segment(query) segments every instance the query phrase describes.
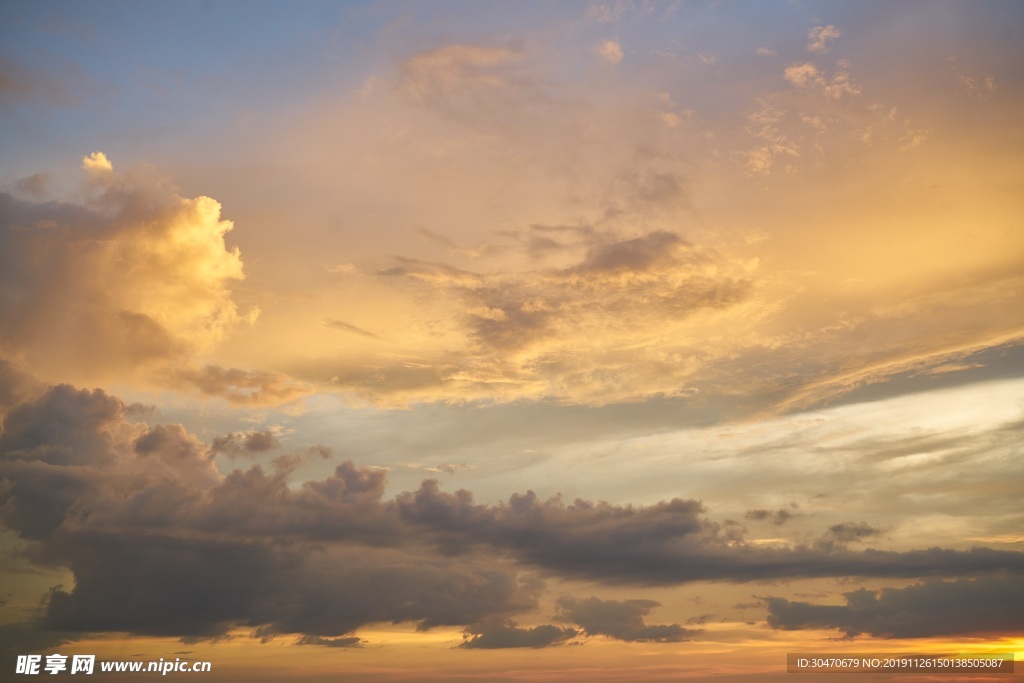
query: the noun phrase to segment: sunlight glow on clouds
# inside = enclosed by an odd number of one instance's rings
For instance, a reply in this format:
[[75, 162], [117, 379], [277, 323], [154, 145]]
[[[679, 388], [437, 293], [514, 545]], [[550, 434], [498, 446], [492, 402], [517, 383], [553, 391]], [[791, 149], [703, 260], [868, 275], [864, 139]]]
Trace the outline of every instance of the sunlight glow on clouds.
[[655, 3], [627, 0], [574, 3], [309, 3], [251, 6], [231, 1], [195, 4], [0, 4], [0, 444], [0, 649], [9, 654], [98, 651], [157, 658], [199, 653], [217, 663], [211, 680], [703, 680], [713, 675], [782, 681], [779, 653], [823, 648], [931, 652], [1018, 647], [1023, 473], [1019, 450], [1024, 421], [1024, 186], [1018, 6], [1011, 3]]

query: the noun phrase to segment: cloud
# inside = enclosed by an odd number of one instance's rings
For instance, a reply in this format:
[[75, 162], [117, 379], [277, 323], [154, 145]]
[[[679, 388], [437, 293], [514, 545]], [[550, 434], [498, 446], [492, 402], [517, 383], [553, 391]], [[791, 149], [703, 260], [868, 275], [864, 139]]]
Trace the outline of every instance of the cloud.
[[776, 525], [782, 525], [796, 514], [791, 510], [797, 508], [796, 504], [792, 504], [789, 508], [780, 508], [774, 511], [763, 509], [753, 509], [745, 512], [745, 518], [757, 521], [769, 520]]
[[596, 54], [612, 65], [616, 65], [621, 62], [624, 56], [621, 46], [616, 40], [606, 40], [595, 50]]
[[375, 622], [415, 622], [423, 631], [436, 626], [473, 623], [491, 615], [521, 611], [532, 606], [532, 600], [508, 573], [443, 558], [416, 556], [389, 549], [293, 546], [157, 534], [72, 534], [55, 547], [76, 575], [73, 592], [56, 591], [41, 625], [48, 629], [79, 631], [125, 631], [156, 635], [214, 637], [238, 626], [252, 627], [261, 639], [291, 633], [324, 638], [346, 637], [360, 627]]
[[115, 631], [205, 638], [218, 636], [237, 626], [252, 627], [263, 638], [292, 633], [327, 639], [339, 646], [360, 626], [379, 621], [414, 622], [424, 629], [440, 625], [466, 625], [531, 609], [539, 585], [521, 582], [499, 563], [425, 553], [400, 529], [391, 506], [381, 502], [386, 473], [342, 463], [332, 476], [291, 489], [282, 471], [270, 476], [257, 467], [220, 476], [211, 460], [210, 448], [178, 425], [147, 425], [129, 422], [125, 404], [101, 391], [83, 391], [62, 384], [8, 412], [0, 442], [0, 515], [5, 526], [33, 543], [35, 559], [69, 568], [75, 575], [74, 590], [55, 589], [38, 625], [54, 631]]
[[654, 601], [637, 599], [621, 601], [613, 600], [604, 600], [594, 597], [581, 600], [563, 596], [557, 603], [560, 610], [560, 618], [580, 625], [588, 635], [603, 635], [629, 642], [652, 642], [663, 643], [688, 641], [702, 631], [687, 629], [678, 624], [650, 625], [644, 623], [644, 617], [661, 604]]
[[[227, 443], [258, 448], [274, 445], [264, 432], [205, 443], [179, 425], [133, 423], [136, 412], [106, 392], [59, 385], [26, 399], [6, 412], [0, 437], [0, 522], [30, 544], [29, 556], [37, 562], [72, 570], [74, 589], [55, 588], [38, 623], [55, 632], [114, 631], [213, 639], [239, 627], [249, 627], [260, 639], [289, 634], [314, 637], [309, 643], [349, 645], [358, 628], [376, 622], [413, 622], [422, 630], [442, 625], [467, 627], [468, 647], [541, 646], [574, 637], [573, 629], [519, 627], [508, 620], [535, 607], [543, 584], [530, 570], [553, 576], [632, 585], [677, 585], [697, 581], [743, 581], [848, 576], [914, 578], [1024, 570], [1024, 553], [977, 548], [970, 550], [848, 551], [846, 542], [874, 538], [878, 530], [865, 524], [836, 524], [827, 531], [833, 544], [775, 548], [744, 542], [742, 528], [710, 521], [700, 501], [676, 499], [642, 507], [578, 499], [567, 505], [558, 496], [541, 502], [531, 491], [496, 505], [476, 504], [470, 491], [442, 492], [435, 480], [387, 499], [387, 471], [343, 462], [326, 478], [293, 484], [288, 466], [218, 472], [213, 455]], [[643, 619], [657, 604], [649, 601], [607, 601], [562, 599], [560, 613], [589, 632], [623, 639], [668, 642], [693, 635], [678, 624], [648, 626]]]
[[306, 383], [298, 381], [286, 374], [278, 372], [227, 368], [209, 364], [201, 367], [190, 365], [180, 366], [163, 373], [162, 378], [167, 385], [185, 391], [197, 391], [205, 395], [221, 397], [232, 403], [247, 405], [280, 405], [313, 393], [313, 387]]
[[1018, 607], [1024, 602], [1024, 578], [1019, 573], [1015, 575], [983, 577], [950, 581], [928, 580], [900, 589], [886, 588], [876, 591], [862, 589], [844, 594], [847, 604], [842, 606], [826, 606], [767, 597], [769, 627], [782, 630], [821, 629], [840, 629], [850, 638], [863, 634], [879, 638], [959, 637], [1018, 632], [1024, 629], [1024, 615]]
[[[416, 492], [401, 493], [396, 500], [401, 519], [418, 527], [424, 540], [430, 540], [449, 553], [467, 552], [474, 547], [490, 547], [508, 554], [519, 561], [561, 576], [644, 585], [671, 585], [703, 580], [748, 581], [783, 578], [845, 576], [896, 577], [944, 576], [1024, 568], [1024, 554], [980, 548], [963, 551], [934, 548], [901, 552], [874, 550], [851, 552], [838, 542], [831, 551], [815, 546], [773, 548], [745, 542], [729, 528], [706, 519], [700, 501], [676, 499], [645, 507], [621, 506], [578, 499], [568, 506], [558, 497], [541, 502], [532, 492], [512, 495], [506, 504], [491, 506], [474, 504], [471, 492], [462, 489], [453, 494], [441, 492], [436, 481], [425, 481]], [[843, 537], [871, 535], [864, 529], [839, 525], [835, 534]]]
[[837, 100], [844, 96], [860, 94], [860, 87], [852, 82], [848, 71], [841, 61], [841, 67], [830, 78], [812, 63], [808, 62], [787, 67], [784, 72], [785, 79], [798, 88], [813, 90], [819, 93], [828, 99]]
[[514, 621], [493, 621], [477, 624], [466, 629], [464, 633], [464, 641], [459, 647], [469, 649], [541, 648], [560, 644], [579, 635], [575, 629], [558, 627], [551, 625], [542, 625], [530, 628], [519, 628]]
[[244, 433], [232, 433], [214, 439], [211, 443], [211, 451], [215, 453], [224, 453], [230, 455], [236, 455], [266, 452], [277, 448], [281, 445], [276, 436], [270, 431], [255, 431]]
[[[144, 168], [119, 174], [101, 151], [83, 158], [82, 166], [91, 176], [79, 203], [22, 200], [0, 192], [0, 317], [0, 354], [23, 362], [32, 372], [52, 380], [105, 381], [111, 378], [141, 377], [151, 381], [187, 363], [190, 357], [210, 350], [238, 325], [255, 320], [257, 308], [242, 314], [232, 298], [231, 285], [244, 277], [240, 252], [226, 245], [225, 236], [234, 226], [221, 217], [221, 205], [209, 197], [185, 198], [178, 195], [163, 178]], [[199, 386], [198, 372], [182, 370], [183, 378]], [[225, 389], [219, 393], [235, 396], [241, 395]]]
[[344, 648], [359, 647], [362, 639], [358, 637], [325, 638], [318, 636], [303, 635], [296, 642], [297, 645], [315, 645], [333, 648]]
[[[539, 398], [553, 395], [587, 403], [628, 400], [656, 393], [675, 394], [686, 390], [686, 377], [695, 367], [683, 360], [698, 352], [678, 340], [689, 338], [681, 331], [704, 316], [716, 316], [742, 308], [752, 295], [755, 264], [731, 262], [713, 250], [696, 246], [672, 231], [655, 230], [625, 239], [592, 228], [532, 226], [524, 235], [515, 235], [527, 253], [564, 252], [576, 255], [567, 265], [526, 271], [479, 273], [452, 266], [404, 258], [378, 274], [391, 278], [400, 277], [458, 305], [453, 325], [464, 337], [464, 347], [434, 359], [424, 359], [428, 370], [402, 371], [399, 375], [374, 374], [386, 380], [364, 388], [377, 393], [388, 391], [388, 383], [403, 378], [419, 383], [433, 378], [435, 390], [465, 397]], [[671, 174], [651, 174], [627, 179], [636, 202], [645, 204], [677, 202], [682, 191], [679, 179]], [[345, 386], [361, 390], [359, 375], [334, 373]], [[408, 393], [409, 385], [394, 388]]]
[[828, 48], [827, 41], [836, 39], [841, 35], [840, 31], [833, 25], [830, 24], [826, 26], [817, 26], [808, 30], [808, 40], [810, 41], [806, 46], [807, 51], [815, 53], [824, 53], [828, 52]]
[[103, 152], [96, 151], [82, 159], [82, 168], [95, 176], [103, 177], [107, 174], [112, 173], [113, 169], [112, 164]]

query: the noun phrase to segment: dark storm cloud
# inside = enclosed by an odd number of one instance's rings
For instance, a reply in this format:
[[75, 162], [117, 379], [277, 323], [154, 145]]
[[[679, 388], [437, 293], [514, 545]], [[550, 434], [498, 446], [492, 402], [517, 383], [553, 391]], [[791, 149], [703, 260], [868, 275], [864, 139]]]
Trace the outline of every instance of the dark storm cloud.
[[649, 625], [644, 622], [644, 617], [661, 604], [651, 600], [602, 600], [596, 597], [580, 600], [564, 597], [558, 601], [562, 619], [576, 623], [582, 627], [588, 635], [603, 635], [629, 642], [680, 642], [689, 640], [702, 631], [687, 629], [678, 624], [661, 624]]
[[575, 629], [558, 627], [551, 625], [542, 625], [530, 628], [520, 628], [512, 620], [500, 621], [493, 620], [480, 624], [476, 624], [467, 628], [464, 633], [465, 640], [459, 647], [470, 649], [540, 648], [560, 644], [580, 634]]
[[1024, 631], [1024, 575], [996, 576], [951, 581], [931, 580], [900, 589], [886, 588], [876, 591], [864, 589], [845, 593], [847, 604], [843, 606], [817, 605], [778, 598], [767, 598], [769, 626], [783, 630], [820, 629], [837, 629], [852, 637], [863, 634], [881, 638], [907, 638], [945, 636], [969, 636], [990, 633], [1008, 633]]

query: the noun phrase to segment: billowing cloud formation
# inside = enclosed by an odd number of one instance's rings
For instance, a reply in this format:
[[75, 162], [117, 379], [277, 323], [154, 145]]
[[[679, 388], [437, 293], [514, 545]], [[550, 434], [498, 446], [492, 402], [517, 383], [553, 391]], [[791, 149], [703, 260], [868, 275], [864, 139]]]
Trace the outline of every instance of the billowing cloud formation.
[[224, 237], [233, 225], [220, 217], [221, 205], [207, 197], [183, 199], [147, 173], [115, 174], [108, 159], [97, 151], [82, 162], [94, 178], [87, 204], [35, 203], [21, 201], [6, 194], [0, 195], [0, 276], [4, 293], [0, 303], [4, 350], [32, 360], [34, 366], [115, 365], [164, 358], [188, 347], [204, 347], [218, 340], [243, 317], [229, 296], [229, 282], [243, 278], [240, 253], [225, 246]]
[[[237, 625], [251, 626], [262, 638], [285, 632], [336, 639], [370, 621], [415, 621], [423, 629], [438, 625], [463, 625], [530, 608], [535, 588], [519, 582], [513, 573], [496, 565], [395, 547], [398, 531], [379, 500], [383, 491], [384, 473], [341, 465], [334, 476], [291, 491], [281, 475], [267, 476], [257, 467], [221, 478], [212, 463], [208, 447], [177, 425], [146, 426], [127, 422], [124, 404], [100, 391], [79, 391], [63, 384], [8, 413], [0, 441], [0, 495], [4, 525], [36, 544], [38, 560], [70, 567], [76, 578], [73, 592], [53, 591], [40, 624], [56, 631], [116, 631], [212, 638]], [[348, 541], [323, 547], [322, 540]]]
[[240, 250], [226, 246], [225, 236], [234, 226], [221, 217], [221, 205], [210, 197], [182, 198], [150, 169], [119, 173], [101, 151], [83, 158], [82, 166], [90, 175], [83, 202], [27, 201], [0, 192], [0, 354], [24, 362], [33, 372], [54, 379], [92, 382], [133, 375], [246, 403], [281, 403], [308, 391], [279, 373], [253, 372], [209, 366], [198, 370], [190, 360], [195, 354], [208, 351], [240, 323], [255, 320], [258, 309], [241, 312], [231, 297], [231, 284], [244, 278]]
[[578, 624], [590, 635], [603, 635], [629, 642], [679, 642], [688, 640], [701, 632], [697, 630], [689, 630], [678, 624], [650, 625], [644, 623], [644, 618], [660, 604], [654, 601], [637, 599], [621, 601], [600, 599], [595, 597], [579, 600], [563, 596], [558, 602], [563, 618]]
[[[267, 474], [259, 465], [221, 475], [212, 461], [216, 451], [177, 424], [151, 426], [130, 421], [131, 413], [121, 401], [105, 393], [59, 385], [8, 410], [0, 437], [0, 515], [4, 525], [31, 544], [31, 556], [40, 562], [69, 568], [75, 576], [74, 590], [53, 590], [40, 623], [54, 631], [117, 631], [210, 638], [242, 625], [264, 638], [297, 633], [342, 646], [361, 625], [385, 621], [468, 627], [467, 647], [542, 646], [574, 637], [568, 629], [522, 629], [508, 619], [536, 606], [541, 583], [524, 570], [532, 567], [554, 576], [582, 578], [617, 584], [671, 585], [703, 580], [726, 581], [842, 576], [908, 577], [963, 575], [1024, 568], [1024, 553], [989, 550], [847, 551], [843, 542], [871, 537], [876, 530], [863, 524], [835, 525], [829, 533], [836, 543], [783, 549], [747, 544], [734, 525], [712, 523], [699, 501], [676, 499], [647, 506], [621, 506], [578, 499], [568, 506], [556, 497], [542, 502], [531, 492], [513, 496], [503, 505], [475, 504], [469, 491], [441, 492], [435, 480], [386, 500], [386, 471], [342, 463], [326, 478], [291, 486], [286, 466]], [[627, 640], [671, 641], [693, 635], [678, 625], [646, 625], [643, 620], [656, 602], [562, 599], [561, 616], [590, 632]], [[235, 442], [257, 449], [274, 445], [265, 432], [217, 440], [217, 450]]]
[[229, 282], [243, 278], [240, 253], [225, 246], [224, 237], [233, 225], [221, 218], [221, 205], [208, 197], [185, 199], [171, 192], [162, 180], [141, 171], [131, 174], [115, 174], [106, 156], [97, 151], [82, 162], [94, 179], [87, 204], [31, 203], [0, 194], [0, 253], [4, 253], [2, 272], [4, 297], [0, 300], [4, 348], [43, 362], [114, 364], [119, 358], [134, 362], [163, 357], [185, 346], [207, 346], [220, 338], [243, 318], [230, 298]]
[[864, 633], [881, 638], [914, 638], [940, 636], [971, 636], [992, 633], [1015, 633], [1024, 629], [1024, 614], [1019, 608], [1024, 602], [1024, 577], [1019, 573], [1015, 575], [984, 577], [951, 581], [929, 580], [901, 589], [884, 588], [878, 591], [863, 589], [845, 593], [847, 604], [843, 606], [826, 606], [775, 598], [766, 599], [769, 610], [768, 623], [773, 628], [785, 630], [814, 629], [840, 629], [850, 638]]

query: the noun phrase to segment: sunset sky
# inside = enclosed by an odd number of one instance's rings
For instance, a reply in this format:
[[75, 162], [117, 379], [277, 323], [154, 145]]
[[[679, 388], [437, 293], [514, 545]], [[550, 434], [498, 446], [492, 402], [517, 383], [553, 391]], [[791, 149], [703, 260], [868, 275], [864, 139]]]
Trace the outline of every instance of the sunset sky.
[[[543, 681], [830, 680], [786, 673], [786, 653], [1024, 652], [1024, 5], [1019, 2], [446, 2], [210, 2], [3, 2], [0, 18], [0, 680], [13, 675], [16, 655], [89, 653], [108, 660], [208, 659], [212, 673], [173, 676], [208, 681]], [[947, 676], [897, 675], [899, 681], [952, 680]]]

